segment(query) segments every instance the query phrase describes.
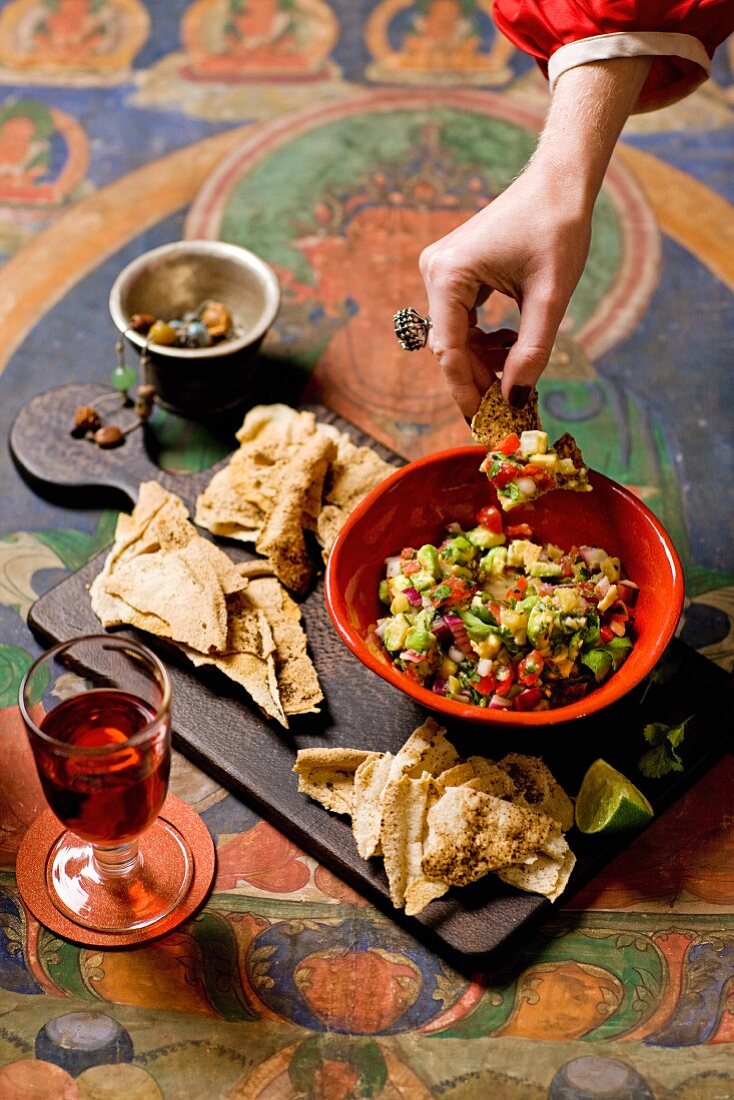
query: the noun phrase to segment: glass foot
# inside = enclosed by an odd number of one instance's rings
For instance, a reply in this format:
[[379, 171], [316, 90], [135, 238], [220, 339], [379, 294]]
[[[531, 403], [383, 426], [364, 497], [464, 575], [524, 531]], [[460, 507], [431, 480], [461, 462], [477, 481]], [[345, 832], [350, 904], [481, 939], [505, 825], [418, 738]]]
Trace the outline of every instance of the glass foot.
[[99, 852], [90, 844], [70, 832], [63, 832], [49, 852], [45, 873], [48, 894], [55, 907], [72, 922], [85, 928], [109, 933], [126, 932], [152, 925], [170, 914], [185, 898], [191, 886], [194, 866], [192, 853], [182, 834], [169, 821], [159, 818], [137, 839], [137, 858], [134, 846]]

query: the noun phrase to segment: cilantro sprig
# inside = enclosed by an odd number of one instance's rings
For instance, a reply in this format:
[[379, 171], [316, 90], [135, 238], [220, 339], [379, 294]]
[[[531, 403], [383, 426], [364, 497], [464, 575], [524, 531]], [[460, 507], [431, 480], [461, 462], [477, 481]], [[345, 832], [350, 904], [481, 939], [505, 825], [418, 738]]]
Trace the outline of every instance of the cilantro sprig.
[[646, 725], [643, 730], [643, 737], [653, 747], [643, 754], [638, 763], [638, 769], [646, 778], [660, 778], [669, 773], [683, 771], [684, 765], [678, 750], [684, 739], [686, 726], [694, 716], [690, 716], [679, 724], [671, 726], [656, 722]]

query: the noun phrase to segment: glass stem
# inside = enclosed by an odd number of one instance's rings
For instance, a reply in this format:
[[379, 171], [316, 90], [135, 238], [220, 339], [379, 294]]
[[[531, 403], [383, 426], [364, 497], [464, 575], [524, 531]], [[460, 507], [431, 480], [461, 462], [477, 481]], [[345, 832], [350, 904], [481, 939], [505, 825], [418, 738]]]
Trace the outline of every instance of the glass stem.
[[127, 878], [137, 870], [139, 858], [138, 841], [136, 839], [123, 844], [111, 847], [92, 845], [94, 856], [94, 865], [103, 879], [121, 880]]

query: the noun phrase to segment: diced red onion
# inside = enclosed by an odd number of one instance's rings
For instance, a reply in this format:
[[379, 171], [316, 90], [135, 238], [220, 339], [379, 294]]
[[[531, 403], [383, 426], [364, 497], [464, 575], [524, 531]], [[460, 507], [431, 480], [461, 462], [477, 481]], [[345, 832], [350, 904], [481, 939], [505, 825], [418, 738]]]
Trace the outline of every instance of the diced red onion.
[[612, 620], [609, 624], [610, 628], [614, 634], [620, 637], [624, 636], [626, 632], [626, 628], [624, 623], [618, 622]]
[[390, 619], [388, 618], [384, 618], [379, 620], [375, 628], [374, 633], [379, 640], [383, 641], [386, 630]]
[[413, 587], [409, 587], [402, 590], [403, 593], [413, 606], [421, 606], [421, 597], [418, 591]]
[[595, 585], [594, 592], [596, 597], [601, 600], [606, 596], [609, 591], [611, 582], [607, 576], [603, 575]]
[[579, 554], [589, 568], [599, 564], [608, 557], [607, 552], [601, 548], [586, 546], [581, 546], [579, 549]]
[[480, 677], [490, 676], [492, 668], [492, 660], [487, 658], [481, 658], [477, 665], [477, 672]]
[[436, 678], [433, 683], [432, 687], [432, 691], [437, 694], [442, 695], [446, 695], [446, 682], [444, 679]]
[[386, 571], [386, 577], [389, 579], [394, 577], [400, 574], [402, 570], [402, 564], [400, 556], [390, 557], [385, 559]]
[[449, 626], [444, 617], [436, 616], [431, 625], [431, 631], [441, 644], [451, 644], [453, 640], [453, 635]]
[[425, 659], [426, 654], [413, 650], [409, 649], [407, 650], [401, 651], [399, 655], [400, 659], [409, 663], [419, 663]]
[[460, 616], [454, 613], [449, 612], [444, 615], [444, 620], [449, 627], [453, 636], [455, 647], [461, 651], [462, 657], [472, 661], [476, 661], [476, 655], [473, 650], [464, 624]]
[[513, 697], [513, 703], [516, 709], [523, 711], [527, 711], [535, 709], [542, 700], [542, 693], [538, 687], [531, 687]]
[[639, 592], [639, 586], [630, 580], [626, 579], [618, 582], [618, 589], [620, 597], [627, 607], [631, 607], [635, 606]]
[[513, 705], [512, 701], [496, 694], [495, 692], [492, 696], [488, 705], [488, 709], [512, 709]]

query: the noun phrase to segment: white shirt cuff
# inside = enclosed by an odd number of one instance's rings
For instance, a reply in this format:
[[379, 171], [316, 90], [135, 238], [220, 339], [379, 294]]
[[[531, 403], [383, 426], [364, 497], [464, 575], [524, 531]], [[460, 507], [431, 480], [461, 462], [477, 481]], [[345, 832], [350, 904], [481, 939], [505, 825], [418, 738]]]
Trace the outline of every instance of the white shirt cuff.
[[561, 46], [550, 58], [548, 64], [548, 78], [551, 91], [559, 77], [567, 70], [584, 64], [620, 57], [649, 56], [673, 56], [697, 63], [709, 77], [711, 67], [709, 58], [701, 41], [690, 35], [672, 32], [617, 32], [589, 37]]

